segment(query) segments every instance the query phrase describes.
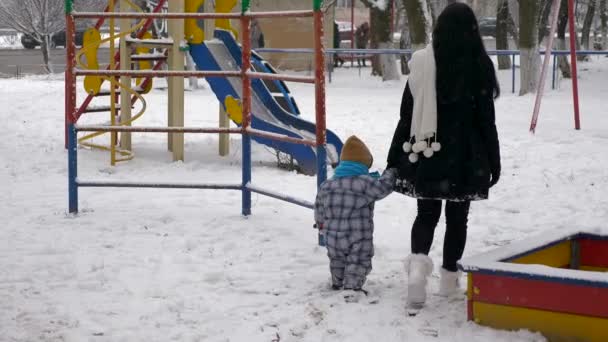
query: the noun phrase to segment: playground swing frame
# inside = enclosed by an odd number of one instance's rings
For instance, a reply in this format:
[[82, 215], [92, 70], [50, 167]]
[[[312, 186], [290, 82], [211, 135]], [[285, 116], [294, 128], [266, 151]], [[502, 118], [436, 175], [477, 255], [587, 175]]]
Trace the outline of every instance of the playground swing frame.
[[[279, 141], [316, 147], [317, 167], [317, 186], [321, 185], [327, 178], [325, 82], [324, 23], [322, 7], [323, 0], [313, 0], [313, 10], [270, 12], [250, 12], [250, 0], [242, 0], [241, 13], [130, 13], [108, 12], [73, 12], [73, 0], [65, 0], [67, 60], [66, 65], [66, 86], [65, 97], [68, 155], [68, 204], [70, 213], [78, 213], [78, 188], [83, 187], [196, 189], [233, 190], [242, 191], [242, 215], [247, 216], [251, 214], [251, 194], [255, 193], [312, 209], [313, 203], [295, 197], [274, 192], [252, 184], [251, 136], [256, 136]], [[75, 20], [88, 18], [137, 19], [240, 19], [242, 34], [242, 66], [240, 71], [165, 71], [101, 70], [80, 70], [76, 68]], [[76, 107], [77, 76], [92, 75], [111, 77], [127, 76], [148, 77], [240, 77], [242, 81], [242, 124], [240, 128], [157, 127], [111, 126], [89, 126], [77, 125], [78, 111]], [[127, 182], [83, 180], [78, 179], [78, 145], [77, 136], [78, 132], [105, 132], [114, 133], [123, 132], [216, 134], [221, 133], [241, 134], [242, 138], [242, 180], [240, 184], [194, 183]], [[251, 72], [251, 64], [250, 23], [252, 18], [275, 18], [312, 17], [314, 27], [315, 77], [307, 77]], [[251, 108], [252, 104], [251, 79], [268, 79], [315, 84], [316, 139], [300, 139], [258, 130], [251, 127], [252, 117]]]

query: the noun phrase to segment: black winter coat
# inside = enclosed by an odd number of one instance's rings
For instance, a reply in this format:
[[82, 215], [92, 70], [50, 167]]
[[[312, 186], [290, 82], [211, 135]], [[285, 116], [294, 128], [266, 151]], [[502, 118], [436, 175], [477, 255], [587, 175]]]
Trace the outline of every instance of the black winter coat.
[[400, 117], [389, 152], [388, 165], [399, 169], [399, 179], [396, 190], [409, 196], [421, 199], [438, 199], [454, 201], [477, 200], [487, 199], [492, 177], [498, 177], [501, 167], [499, 143], [496, 126], [493, 94], [483, 92], [479, 95], [457, 99], [449, 103], [438, 103], [437, 141], [441, 143], [441, 150], [429, 159], [421, 155], [417, 163], [411, 163], [408, 158], [408, 154], [403, 151], [403, 144], [409, 140], [414, 100], [408, 84], [405, 89], [402, 99]]

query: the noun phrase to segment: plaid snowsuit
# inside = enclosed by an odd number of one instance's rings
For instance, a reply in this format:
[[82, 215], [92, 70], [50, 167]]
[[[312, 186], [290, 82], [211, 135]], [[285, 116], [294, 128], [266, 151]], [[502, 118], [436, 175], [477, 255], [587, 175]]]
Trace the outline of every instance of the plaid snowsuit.
[[333, 285], [347, 289], [361, 289], [372, 267], [371, 260], [374, 254], [373, 241], [373, 232], [374, 228], [373, 217], [375, 201], [381, 200], [392, 193], [397, 173], [396, 169], [389, 169], [378, 179], [367, 175], [330, 179], [323, 183], [317, 195], [315, 203], [315, 221], [322, 226], [325, 233]]

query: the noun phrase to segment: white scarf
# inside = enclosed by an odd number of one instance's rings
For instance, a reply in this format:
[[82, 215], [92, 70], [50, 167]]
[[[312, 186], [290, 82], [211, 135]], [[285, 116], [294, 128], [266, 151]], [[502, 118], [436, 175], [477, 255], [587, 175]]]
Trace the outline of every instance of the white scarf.
[[408, 81], [410, 89], [414, 99], [414, 103], [410, 134], [411, 137], [415, 137], [415, 142], [420, 142], [436, 136], [437, 130], [437, 106], [436, 83], [436, 66], [432, 44], [429, 44], [426, 48], [415, 52], [412, 56], [411, 60], [409, 64], [411, 72]]

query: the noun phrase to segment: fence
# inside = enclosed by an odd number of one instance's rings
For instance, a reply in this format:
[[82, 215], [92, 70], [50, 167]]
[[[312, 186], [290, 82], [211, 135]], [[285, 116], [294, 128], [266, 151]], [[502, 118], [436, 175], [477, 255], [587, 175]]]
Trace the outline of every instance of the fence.
[[[350, 55], [351, 59], [358, 58], [368, 57], [376, 55], [388, 55], [411, 56], [413, 50], [397, 49], [326, 49], [325, 52], [328, 56], [327, 60], [332, 61], [334, 55], [338, 54], [343, 55]], [[516, 63], [516, 58], [521, 52], [517, 50], [491, 50], [486, 52], [491, 56], [511, 56], [512, 86], [512, 93], [515, 93], [516, 75], [517, 64]], [[552, 50], [551, 54], [553, 58], [552, 71], [552, 89], [557, 88], [557, 57], [569, 55], [571, 51], [565, 50]], [[276, 52], [300, 54], [308, 54], [313, 52], [313, 49], [308, 48], [292, 49], [266, 48], [262, 48], [255, 51], [259, 53], [272, 53]], [[576, 55], [608, 55], [608, 51], [576, 51]], [[330, 63], [330, 67], [328, 68], [329, 82], [332, 82], [333, 63]], [[546, 52], [542, 50], [538, 52], [543, 56]]]

